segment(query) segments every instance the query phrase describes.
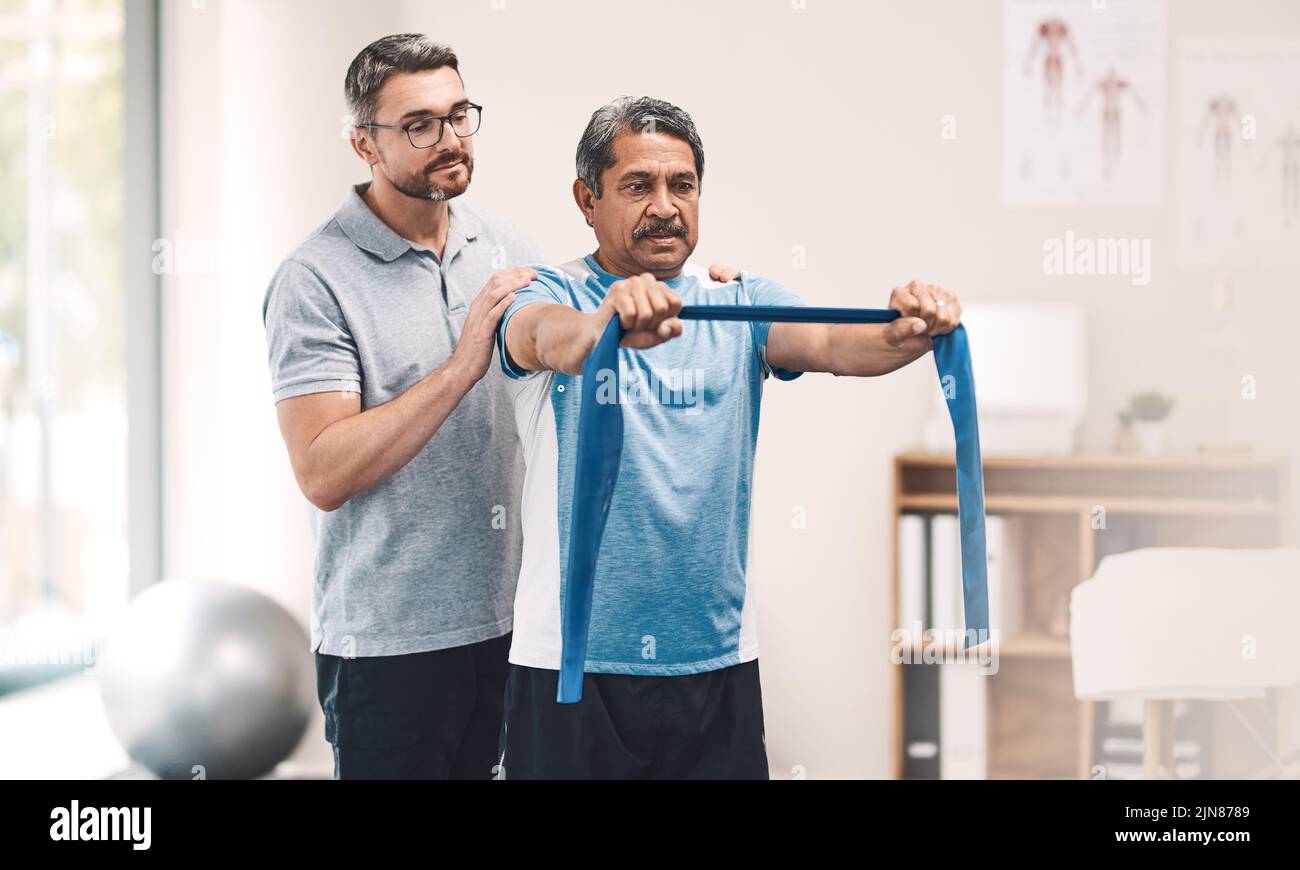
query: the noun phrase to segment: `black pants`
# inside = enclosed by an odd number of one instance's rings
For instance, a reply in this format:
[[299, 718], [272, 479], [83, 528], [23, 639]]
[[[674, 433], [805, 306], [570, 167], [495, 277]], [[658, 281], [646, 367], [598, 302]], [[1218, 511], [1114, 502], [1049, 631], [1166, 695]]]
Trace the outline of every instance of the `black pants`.
[[498, 779], [610, 779], [768, 779], [758, 661], [754, 660], [720, 670], [681, 676], [584, 675], [583, 699], [575, 705], [556, 703], [558, 671], [512, 665], [506, 689], [505, 712], [500, 738]]
[[492, 779], [496, 754], [511, 635], [456, 648], [402, 655], [348, 658], [316, 653], [317, 693], [325, 718], [325, 737], [332, 744], [336, 779]]

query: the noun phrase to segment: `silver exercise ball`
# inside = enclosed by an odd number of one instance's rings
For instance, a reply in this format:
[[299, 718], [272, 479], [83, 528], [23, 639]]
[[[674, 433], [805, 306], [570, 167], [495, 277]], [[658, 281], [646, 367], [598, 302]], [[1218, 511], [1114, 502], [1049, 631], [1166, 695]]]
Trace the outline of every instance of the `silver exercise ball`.
[[268, 772], [294, 749], [305, 729], [314, 701], [314, 668], [307, 635], [295, 619], [276, 602], [255, 590], [225, 582], [172, 580], [157, 583], [136, 598], [107, 643], [99, 667], [101, 693], [109, 724], [131, 759], [165, 779], [248, 779]]

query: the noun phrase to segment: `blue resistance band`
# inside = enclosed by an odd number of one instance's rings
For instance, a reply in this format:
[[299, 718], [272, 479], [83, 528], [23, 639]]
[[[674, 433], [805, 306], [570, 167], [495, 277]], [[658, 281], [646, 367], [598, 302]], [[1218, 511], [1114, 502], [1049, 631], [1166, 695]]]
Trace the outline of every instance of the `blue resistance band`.
[[[625, 331], [614, 315], [584, 365], [565, 591], [562, 608], [562, 647], [557, 699], [560, 704], [581, 701], [588, 642], [594, 582], [599, 550], [620, 466], [624, 431], [621, 403], [597, 400], [598, 372], [605, 369], [615, 377], [613, 395], [618, 397], [619, 345]], [[974, 382], [966, 332], [960, 324], [953, 332], [932, 337], [935, 361], [955, 432], [958, 500], [960, 524], [966, 646], [988, 639], [987, 570], [983, 479], [980, 455]], [[678, 316], [684, 320], [844, 323], [887, 323], [901, 316], [896, 310], [769, 306], [684, 306]]]

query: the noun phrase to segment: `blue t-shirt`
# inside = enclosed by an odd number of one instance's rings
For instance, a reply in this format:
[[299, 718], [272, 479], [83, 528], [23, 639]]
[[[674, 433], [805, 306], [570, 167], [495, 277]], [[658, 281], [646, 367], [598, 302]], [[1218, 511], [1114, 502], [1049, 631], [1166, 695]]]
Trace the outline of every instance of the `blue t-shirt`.
[[[620, 349], [619, 401], [623, 403], [624, 451], [596, 569], [586, 671], [601, 673], [673, 675], [706, 672], [758, 657], [754, 607], [746, 580], [753, 468], [763, 381], [770, 374], [787, 381], [799, 374], [768, 366], [765, 349], [770, 323], [687, 321], [680, 336], [649, 350]], [[539, 278], [521, 291], [501, 321], [498, 334], [499, 359], [508, 378], [527, 467], [522, 503], [523, 559], [516, 596], [511, 663], [558, 671], [561, 651], [561, 603], [568, 544], [582, 377], [555, 372], [528, 372], [515, 366], [505, 350], [506, 323], [524, 305], [554, 302], [593, 313], [617, 278], [588, 256], [556, 268], [538, 265]], [[746, 273], [735, 283], [712, 282], [705, 271], [688, 263], [679, 276], [665, 281], [689, 305], [803, 305], [801, 298], [776, 282]]]

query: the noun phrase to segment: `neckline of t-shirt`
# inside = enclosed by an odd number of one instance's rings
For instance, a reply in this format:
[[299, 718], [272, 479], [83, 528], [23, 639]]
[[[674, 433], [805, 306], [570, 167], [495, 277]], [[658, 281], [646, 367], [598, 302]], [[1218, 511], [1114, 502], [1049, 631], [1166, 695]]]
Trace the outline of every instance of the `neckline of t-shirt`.
[[[603, 269], [595, 258], [593, 253], [584, 256], [584, 261], [588, 268], [598, 280], [602, 287], [606, 289], [614, 282], [625, 279]], [[686, 276], [685, 264], [677, 276], [662, 281], [670, 287], [677, 288]]]

